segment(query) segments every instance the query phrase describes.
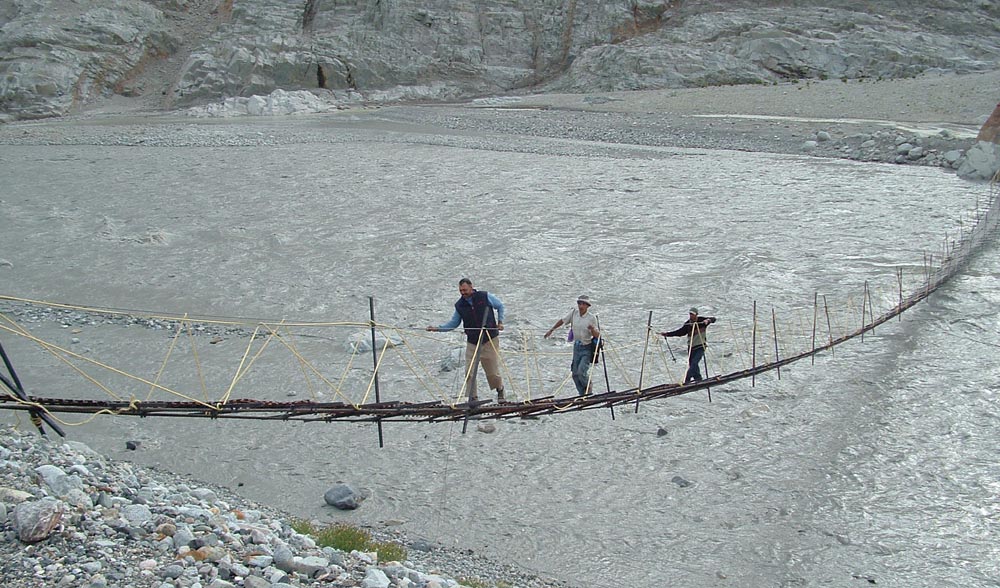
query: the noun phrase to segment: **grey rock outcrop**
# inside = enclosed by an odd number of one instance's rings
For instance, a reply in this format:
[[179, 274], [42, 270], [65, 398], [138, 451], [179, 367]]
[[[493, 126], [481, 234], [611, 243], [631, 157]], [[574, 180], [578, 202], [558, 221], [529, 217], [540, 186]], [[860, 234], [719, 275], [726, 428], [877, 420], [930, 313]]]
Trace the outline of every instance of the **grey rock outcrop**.
[[478, 2], [471, 0], [86, 0], [3, 0], [0, 9], [0, 119], [29, 118], [66, 114], [100, 97], [116, 94], [140, 96], [159, 108], [186, 107], [235, 97], [266, 96], [276, 91], [346, 92], [374, 102], [421, 99], [453, 99], [512, 92], [525, 87], [567, 91], [647, 89], [772, 82], [803, 78], [885, 78], [915, 75], [927, 71], [973, 72], [995, 69], [1000, 57], [1000, 6], [991, 1], [935, 0], [919, 4], [891, 1], [879, 3], [876, 12], [849, 2], [728, 2], [724, 4], [675, 0], [558, 0]]
[[983, 125], [977, 137], [976, 143], [967, 153], [957, 172], [960, 177], [972, 180], [993, 180], [1000, 172], [1000, 104], [998, 104], [991, 115]]
[[[881, 15], [847, 3], [767, 7], [766, 3], [726, 3], [726, 7], [711, 10], [682, 7], [665, 15], [670, 17], [650, 32], [618, 43], [597, 45], [583, 50], [565, 75], [546, 86], [554, 90], [582, 92], [772, 83], [792, 79], [848, 79], [909, 77], [928, 71], [973, 72], [993, 69], [1000, 51], [996, 36], [996, 7], [982, 2], [969, 13], [961, 13], [969, 7], [956, 2], [931, 2], [917, 8], [892, 2], [880, 3]], [[968, 16], [971, 38], [957, 37], [954, 27]]]
[[166, 32], [164, 13], [148, 3], [137, 0], [79, 0], [71, 3], [43, 0], [8, 0], [0, 4], [0, 111], [18, 118], [36, 118], [66, 114], [75, 107], [102, 95], [121, 91], [125, 82], [148, 62], [173, 51], [177, 41]]
[[971, 180], [992, 180], [1000, 170], [1000, 144], [984, 141], [977, 141], [975, 145], [967, 151], [963, 162], [956, 172], [960, 177]]
[[447, 99], [502, 92], [537, 82], [562, 69], [574, 48], [610, 41], [612, 29], [631, 18], [630, 2], [543, 0], [531, 3], [513, 1], [486, 3], [463, 0], [440, 0], [431, 3], [408, 0], [292, 3], [282, 0], [257, 0], [234, 5], [230, 18], [185, 64], [173, 96], [179, 105], [225, 96], [267, 95], [274, 89], [329, 89], [362, 91], [375, 100], [424, 99]]

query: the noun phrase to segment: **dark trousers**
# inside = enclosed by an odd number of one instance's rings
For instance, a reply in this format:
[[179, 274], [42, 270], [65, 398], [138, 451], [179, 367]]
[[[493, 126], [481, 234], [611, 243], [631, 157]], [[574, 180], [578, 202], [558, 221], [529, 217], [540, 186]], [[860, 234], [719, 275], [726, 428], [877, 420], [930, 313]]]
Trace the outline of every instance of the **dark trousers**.
[[688, 361], [688, 369], [686, 373], [684, 383], [686, 384], [692, 381], [700, 381], [702, 377], [700, 370], [700, 364], [704, 356], [705, 350], [703, 346], [698, 346], [690, 349]]
[[573, 356], [571, 367], [572, 378], [579, 395], [584, 395], [588, 393], [590, 381], [590, 371], [592, 360], [590, 345], [583, 345], [578, 341], [574, 343]]

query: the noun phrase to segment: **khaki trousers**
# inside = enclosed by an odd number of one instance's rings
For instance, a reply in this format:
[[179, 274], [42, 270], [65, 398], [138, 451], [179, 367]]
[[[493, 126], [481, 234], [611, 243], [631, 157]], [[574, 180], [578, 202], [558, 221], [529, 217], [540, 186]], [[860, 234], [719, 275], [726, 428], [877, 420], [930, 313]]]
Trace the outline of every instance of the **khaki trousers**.
[[474, 400], [478, 399], [476, 381], [478, 369], [481, 363], [490, 388], [496, 390], [503, 387], [500, 373], [499, 358], [495, 346], [499, 345], [499, 341], [492, 341], [485, 337], [478, 347], [478, 354], [476, 344], [467, 342], [466, 354], [467, 377], [465, 387], [469, 399]]

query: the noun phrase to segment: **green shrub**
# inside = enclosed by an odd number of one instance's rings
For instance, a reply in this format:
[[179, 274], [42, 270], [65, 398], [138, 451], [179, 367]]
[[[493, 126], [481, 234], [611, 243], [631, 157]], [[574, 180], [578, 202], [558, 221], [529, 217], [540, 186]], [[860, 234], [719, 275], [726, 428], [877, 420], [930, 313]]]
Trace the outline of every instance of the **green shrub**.
[[315, 537], [319, 545], [323, 547], [330, 547], [346, 552], [355, 551], [370, 551], [371, 539], [370, 533], [362, 529], [344, 524], [335, 524], [316, 531]]
[[406, 549], [401, 544], [390, 542], [376, 542], [371, 546], [377, 553], [379, 562], [386, 562], [395, 561], [402, 562], [406, 560], [408, 554]]
[[314, 526], [308, 521], [300, 519], [294, 519], [290, 521], [290, 525], [293, 530], [300, 534], [307, 535], [311, 535], [314, 530]]
[[512, 588], [511, 584], [502, 580], [492, 581], [483, 580], [477, 577], [460, 577], [456, 579], [460, 585], [470, 588]]
[[311, 536], [320, 547], [329, 547], [346, 552], [356, 551], [367, 552], [373, 551], [377, 553], [379, 562], [398, 561], [405, 561], [407, 557], [407, 551], [402, 545], [391, 542], [382, 542], [374, 541], [369, 531], [341, 523], [319, 528], [308, 521], [300, 520], [293, 520], [290, 524], [293, 530], [299, 533]]

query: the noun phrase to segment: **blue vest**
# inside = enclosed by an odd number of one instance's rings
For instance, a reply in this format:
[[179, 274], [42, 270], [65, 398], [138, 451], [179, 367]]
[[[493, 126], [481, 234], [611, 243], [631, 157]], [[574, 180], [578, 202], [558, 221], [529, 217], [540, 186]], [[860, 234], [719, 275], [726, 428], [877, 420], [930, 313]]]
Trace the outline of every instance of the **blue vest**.
[[[455, 308], [461, 317], [468, 342], [473, 344], [484, 343], [499, 336], [496, 319], [493, 307], [489, 304], [487, 292], [475, 290], [471, 298], [471, 305], [464, 297], [459, 299], [455, 304]], [[480, 330], [485, 327], [485, 331]]]

